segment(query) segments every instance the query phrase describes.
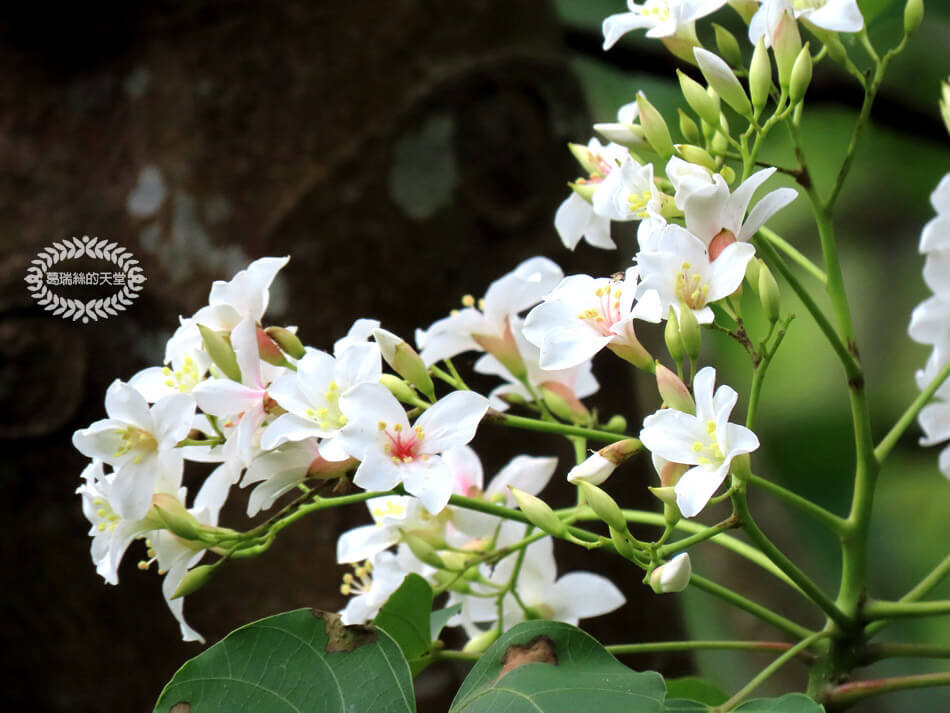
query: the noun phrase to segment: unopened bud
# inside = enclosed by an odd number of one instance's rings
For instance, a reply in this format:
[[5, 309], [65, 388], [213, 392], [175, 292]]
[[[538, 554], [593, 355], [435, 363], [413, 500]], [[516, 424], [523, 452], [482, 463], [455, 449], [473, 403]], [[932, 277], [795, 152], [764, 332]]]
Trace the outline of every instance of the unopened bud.
[[579, 179], [575, 182], [569, 182], [568, 184], [572, 191], [578, 195], [587, 202], [591, 203], [593, 199], [593, 195], [600, 182], [588, 182], [583, 179]]
[[280, 347], [282, 350], [295, 359], [301, 359], [306, 353], [305, 347], [295, 333], [284, 327], [271, 326], [264, 330]]
[[643, 444], [637, 438], [628, 438], [612, 443], [600, 449], [598, 453], [615, 465], [620, 465], [634, 455], [643, 450]]
[[391, 374], [382, 374], [378, 382], [386, 387], [398, 400], [404, 403], [411, 404], [417, 400], [417, 396], [411, 387], [401, 378]]
[[739, 44], [734, 35], [728, 30], [717, 23], [713, 23], [717, 47], [721, 56], [730, 64], [734, 67], [742, 67], [744, 64]]
[[694, 400], [685, 384], [674, 372], [662, 365], [658, 364], [656, 374], [657, 385], [660, 396], [667, 407], [690, 414], [695, 414], [696, 408]]
[[737, 479], [744, 482], [750, 480], [752, 475], [751, 470], [751, 462], [749, 454], [741, 454], [734, 457], [731, 462], [730, 473]]
[[603, 426], [604, 430], [615, 433], [622, 433], [626, 432], [627, 426], [627, 420], [623, 415], [615, 414], [609, 418], [609, 420]]
[[729, 165], [725, 165], [720, 169], [719, 173], [723, 178], [727, 184], [731, 184], [735, 181], [736, 177], [735, 171]]
[[728, 0], [728, 3], [739, 15], [747, 26], [760, 7], [759, 0]]
[[622, 532], [609, 527], [610, 536], [615, 548], [620, 555], [628, 559], [632, 559], [635, 553], [634, 548], [627, 534], [626, 527]]
[[620, 507], [610, 495], [597, 486], [583, 480], [579, 480], [575, 483], [584, 495], [587, 503], [598, 517], [613, 529], [623, 532], [627, 530], [626, 521]]
[[702, 166], [714, 172], [718, 169], [714, 158], [703, 148], [690, 144], [677, 144], [675, 147], [678, 153], [688, 162]]
[[152, 500], [152, 509], [163, 526], [175, 535], [185, 540], [194, 541], [199, 541], [202, 528], [201, 523], [192, 515], [176, 497], [165, 493], [154, 494]]
[[802, 101], [812, 78], [812, 60], [808, 42], [802, 48], [794, 63], [790, 80], [789, 91], [790, 100], [792, 107]]
[[498, 627], [493, 627], [487, 631], [472, 638], [462, 647], [462, 652], [472, 654], [481, 654], [491, 646], [499, 636], [499, 631]]
[[688, 553], [683, 552], [677, 555], [669, 562], [659, 567], [652, 572], [650, 579], [650, 585], [656, 593], [673, 593], [682, 591], [688, 586], [691, 576], [691, 565]]
[[549, 381], [540, 385], [540, 389], [543, 400], [548, 409], [556, 416], [562, 420], [569, 421], [578, 425], [590, 425], [592, 421], [589, 411], [576, 396], [571, 388], [561, 382]]
[[674, 503], [664, 503], [664, 522], [671, 527], [676, 525], [682, 517], [682, 515], [677, 503], [673, 502]]
[[659, 472], [660, 482], [663, 487], [672, 487], [676, 485], [684, 473], [689, 469], [689, 465], [672, 462], [665, 462]]
[[757, 292], [758, 288], [758, 278], [760, 267], [764, 264], [762, 260], [754, 257], [747, 264], [745, 278], [751, 287]]
[[228, 340], [221, 334], [199, 323], [198, 327], [206, 350], [214, 363], [225, 376], [234, 381], [241, 382], [241, 371], [236, 359], [235, 353]]
[[714, 135], [710, 144], [710, 150], [717, 155], [723, 155], [729, 150], [728, 134], [722, 131], [717, 131], [715, 135]]
[[170, 598], [172, 600], [187, 596], [197, 591], [207, 584], [213, 576], [216, 569], [216, 565], [200, 565], [186, 572], [186, 573]]
[[257, 328], [256, 333], [259, 356], [263, 361], [276, 366], [283, 366], [288, 363], [284, 354], [276, 342], [261, 328]]
[[904, 10], [904, 31], [906, 35], [912, 34], [919, 28], [924, 16], [924, 7], [923, 0], [907, 0]]
[[512, 393], [503, 393], [497, 395], [501, 400], [511, 405], [525, 405], [527, 402], [523, 396], [519, 394], [511, 392]]
[[778, 284], [768, 267], [763, 262], [758, 271], [758, 275], [757, 292], [764, 311], [767, 317], [772, 323], [779, 319], [781, 302], [780, 291]]
[[724, 101], [738, 113], [743, 116], [752, 117], [752, 109], [749, 99], [734, 73], [725, 61], [717, 55], [697, 46], [694, 50], [694, 55], [701, 70], [709, 85], [714, 88], [720, 97]]
[[664, 159], [670, 158], [673, 153], [673, 146], [669, 131], [664, 119], [657, 109], [649, 101], [641, 91], [637, 97], [637, 102], [641, 124], [645, 133], [645, 137], [652, 149]]
[[610, 476], [617, 466], [599, 453], [595, 452], [584, 461], [571, 468], [567, 475], [567, 480], [573, 483], [586, 482], [598, 485], [602, 483]]
[[655, 361], [652, 356], [640, 342], [635, 338], [631, 338], [624, 342], [614, 342], [608, 343], [607, 347], [615, 354], [637, 368], [648, 372], [653, 373], [655, 365]]
[[622, 122], [611, 122], [607, 123], [595, 123], [592, 127], [609, 141], [628, 146], [633, 146], [644, 143], [645, 133], [641, 125]]
[[708, 252], [710, 262], [715, 261], [729, 245], [738, 242], [735, 234], [725, 228], [713, 237], [709, 244]]
[[677, 73], [682, 93], [687, 103], [700, 118], [712, 127], [718, 126], [720, 113], [719, 103], [713, 99], [701, 85], [686, 74], [677, 69]]
[[670, 486], [666, 486], [662, 487], [649, 487], [650, 492], [665, 505], [672, 503], [675, 507], [676, 500], [676, 496], [674, 488]]
[[568, 533], [568, 527], [543, 500], [513, 487], [509, 486], [509, 490], [520, 508], [529, 521], [544, 532], [561, 538]]
[[406, 543], [414, 556], [422, 562], [436, 568], [441, 569], [445, 568], [445, 563], [432, 545], [422, 538], [415, 534], [410, 532], [402, 532], [402, 542]]
[[701, 330], [694, 312], [684, 304], [680, 303], [679, 320], [680, 331], [684, 349], [687, 356], [692, 360], [696, 360], [699, 355], [701, 344]]
[[678, 364], [681, 363], [685, 355], [685, 349], [683, 344], [679, 326], [679, 322], [675, 312], [671, 306], [669, 313], [664, 333], [665, 342], [669, 353], [674, 362]]
[[768, 100], [772, 84], [771, 77], [772, 72], [770, 59], [763, 36], [758, 42], [755, 48], [750, 65], [748, 81], [751, 101], [757, 116], [765, 106]]
[[699, 144], [702, 138], [699, 128], [694, 120], [685, 113], [682, 109], [678, 109], [679, 117], [679, 125], [680, 131], [687, 143], [694, 144]]
[[794, 63], [800, 53], [802, 45], [797, 23], [787, 11], [783, 11], [773, 35], [773, 51], [777, 65], [780, 87], [788, 90]]
[[407, 342], [396, 335], [384, 329], [374, 329], [373, 334], [375, 339], [385, 360], [393, 369], [398, 374], [432, 400], [435, 399], [434, 385], [425, 364], [419, 355]]
[[462, 579], [469, 581], [473, 581], [479, 578], [480, 575], [476, 566], [468, 566], [475, 555], [449, 551], [443, 551], [438, 554], [443, 561], [446, 569], [461, 574]]

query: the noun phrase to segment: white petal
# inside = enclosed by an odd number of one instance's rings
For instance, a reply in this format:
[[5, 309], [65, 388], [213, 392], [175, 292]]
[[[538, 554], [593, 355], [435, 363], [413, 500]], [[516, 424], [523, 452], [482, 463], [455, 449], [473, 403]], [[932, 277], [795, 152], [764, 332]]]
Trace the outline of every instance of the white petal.
[[513, 459], [499, 471], [486, 489], [485, 494], [489, 497], [498, 493], [502, 493], [506, 495], [508, 507], [514, 507], [515, 501], [507, 487], [510, 485], [531, 495], [536, 495], [541, 492], [551, 479], [557, 466], [557, 457], [536, 457], [521, 455]]
[[677, 498], [677, 505], [684, 517], [691, 518], [699, 514], [726, 478], [728, 469], [724, 466], [716, 470], [701, 466], [697, 466], [686, 471], [674, 487]]
[[226, 378], [209, 379], [195, 387], [192, 394], [199, 407], [206, 413], [222, 418], [228, 418], [250, 410], [262, 404], [263, 394], [261, 390], [249, 387]]
[[399, 424], [408, 431], [409, 424], [404, 410], [394, 396], [383, 385], [364, 383], [346, 391], [340, 398], [340, 409], [348, 420], [341, 432], [343, 439], [343, 447], [350, 456], [361, 459], [369, 452], [380, 450], [379, 442], [380, 432], [378, 424], [382, 422], [390, 425]]
[[749, 240], [771, 217], [798, 197], [798, 192], [791, 188], [780, 188], [769, 193], [759, 200], [750, 212], [737, 235], [739, 241]]
[[117, 379], [108, 387], [105, 398], [105, 405], [108, 416], [113, 419], [136, 426], [150, 433], [153, 431], [153, 420], [144, 397], [133, 388]]
[[131, 520], [140, 520], [145, 516], [151, 504], [156, 479], [158, 475], [158, 461], [154, 455], [143, 459], [140, 463], [128, 462], [117, 471], [113, 485], [110, 503], [115, 511], [120, 517]]
[[625, 13], [615, 14], [608, 17], [603, 21], [602, 29], [604, 36], [603, 50], [608, 50], [619, 40], [621, 36], [632, 30], [638, 29], [646, 27], [650, 27], [655, 23], [638, 13], [629, 12]]
[[847, 32], [851, 33], [860, 31], [864, 25], [864, 21], [858, 6], [856, 0], [828, 0], [824, 6], [803, 15], [804, 19], [819, 27], [836, 32]]
[[554, 591], [549, 601], [555, 612], [554, 619], [576, 625], [578, 620], [602, 615], [621, 607], [626, 601], [624, 596], [611, 581], [601, 576], [588, 572], [572, 572], [558, 579], [554, 586]]
[[420, 445], [424, 453], [439, 453], [454, 446], [467, 444], [474, 436], [478, 425], [488, 409], [488, 399], [481, 395], [470, 391], [456, 391], [444, 397], [428, 409], [417, 419], [415, 426], [423, 430], [424, 436]]
[[433, 457], [425, 461], [416, 461], [399, 467], [402, 474], [402, 480], [406, 491], [417, 497], [429, 513], [436, 515], [444, 509], [448, 502], [452, 493], [453, 479], [451, 471], [441, 458]]
[[375, 554], [386, 549], [400, 541], [400, 534], [398, 529], [393, 527], [379, 527], [375, 524], [358, 527], [344, 532], [337, 541], [337, 562], [342, 563], [351, 563], [373, 558]]
[[162, 398], [152, 406], [151, 412], [155, 429], [153, 434], [160, 448], [170, 448], [186, 437], [191, 428], [196, 406], [195, 401], [190, 394], [176, 393]]
[[266, 428], [261, 437], [261, 448], [265, 450], [271, 450], [289, 441], [300, 441], [312, 437], [318, 437], [325, 434], [315, 424], [292, 413], [284, 413]]
[[361, 462], [354, 476], [353, 483], [366, 491], [387, 491], [392, 489], [401, 481], [403, 473], [400, 466], [395, 465], [390, 459], [385, 457], [379, 450], [374, 449], [367, 452], [365, 459]]

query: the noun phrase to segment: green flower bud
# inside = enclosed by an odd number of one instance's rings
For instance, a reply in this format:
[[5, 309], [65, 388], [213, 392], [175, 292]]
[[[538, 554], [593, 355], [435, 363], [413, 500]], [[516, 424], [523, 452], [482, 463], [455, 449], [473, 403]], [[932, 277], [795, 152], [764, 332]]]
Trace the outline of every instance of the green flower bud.
[[469, 640], [463, 647], [462, 651], [466, 653], [475, 654], [481, 654], [491, 646], [499, 636], [499, 630], [496, 626]]
[[402, 379], [394, 375], [388, 374], [382, 374], [379, 381], [384, 386], [400, 401], [404, 403], [410, 404], [417, 400], [416, 394], [410, 386]]
[[710, 148], [713, 153], [717, 155], [722, 155], [728, 152], [729, 146], [727, 134], [721, 131], [717, 131], [710, 144]]
[[373, 333], [383, 357], [394, 371], [432, 400], [435, 400], [434, 385], [425, 364], [417, 352], [406, 342], [396, 335], [383, 329], [376, 329]]
[[625, 558], [630, 559], [634, 557], [635, 551], [633, 546], [626, 533], [626, 529], [622, 532], [609, 527], [610, 537], [618, 553]]
[[745, 276], [746, 280], [752, 289], [758, 293], [758, 277], [760, 268], [764, 264], [762, 260], [754, 257], [747, 265]]
[[796, 105], [802, 101], [812, 78], [812, 60], [808, 42], [803, 47], [795, 61], [792, 71], [789, 87], [789, 93], [791, 104]]
[[164, 493], [154, 494], [152, 500], [152, 509], [163, 526], [176, 536], [189, 541], [200, 541], [202, 525], [194, 516], [190, 514], [181, 502], [174, 496]]
[[627, 420], [623, 415], [615, 414], [603, 425], [603, 429], [610, 432], [619, 433], [624, 433], [627, 428]]
[[907, 0], [904, 10], [904, 32], [907, 36], [913, 33], [919, 28], [924, 16], [924, 7], [923, 0]]
[[687, 103], [700, 118], [712, 126], [718, 126], [720, 113], [718, 101], [713, 99], [700, 84], [678, 69], [677, 74], [683, 95]]
[[540, 385], [541, 394], [545, 404], [552, 413], [562, 420], [571, 422], [577, 425], [588, 426], [593, 422], [590, 413], [584, 405], [576, 396], [571, 388], [559, 382], [551, 381]]
[[584, 495], [588, 504], [598, 517], [612, 528], [621, 532], [627, 532], [626, 521], [620, 507], [610, 495], [596, 485], [583, 480], [579, 480], [574, 483]]
[[721, 98], [740, 115], [751, 118], [752, 114], [752, 108], [748, 97], [733, 71], [723, 59], [713, 53], [701, 48], [695, 48], [694, 53], [701, 70], [709, 85], [714, 88]]
[[304, 346], [298, 337], [291, 331], [283, 327], [272, 326], [264, 330], [280, 347], [281, 349], [295, 359], [301, 359], [306, 353]]
[[679, 117], [679, 125], [680, 131], [687, 143], [694, 144], [699, 144], [702, 138], [698, 126], [682, 109], [678, 109]]
[[543, 500], [513, 487], [508, 487], [520, 508], [530, 522], [543, 531], [558, 537], [564, 537], [568, 531], [568, 527]]
[[276, 342], [261, 328], [257, 328], [256, 333], [259, 356], [263, 361], [276, 366], [284, 366], [288, 364], [286, 357]]
[[675, 312], [671, 306], [664, 333], [667, 348], [671, 357], [676, 364], [681, 363], [685, 355], [685, 348], [683, 344], [678, 319]]
[[759, 0], [729, 0], [728, 4], [739, 14], [745, 24], [748, 25], [753, 17], [760, 7]]
[[714, 22], [713, 25], [717, 46], [719, 53], [728, 63], [734, 67], [742, 67], [744, 64], [739, 44], [734, 35], [729, 30]]
[[664, 505], [671, 504], [675, 506], [676, 500], [676, 496], [674, 488], [671, 486], [664, 486], [662, 487], [649, 487], [650, 492], [661, 501]]
[[242, 378], [240, 368], [237, 362], [235, 353], [228, 340], [222, 335], [199, 323], [198, 328], [203, 340], [204, 347], [214, 363], [226, 377], [234, 381], [241, 382]]
[[187, 596], [201, 589], [213, 576], [216, 569], [216, 565], [200, 565], [187, 572], [170, 598], [172, 600]]
[[723, 177], [727, 184], [731, 184], [735, 181], [736, 177], [735, 171], [728, 165], [724, 165], [719, 172]]
[[598, 183], [585, 181], [584, 179], [580, 179], [575, 182], [569, 182], [569, 187], [582, 198], [590, 204], [592, 201], [593, 195]]
[[699, 355], [701, 343], [701, 333], [699, 324], [693, 311], [681, 303], [679, 316], [680, 330], [683, 345], [687, 356], [692, 360], [696, 360]]
[[750, 65], [748, 81], [751, 101], [755, 111], [756, 116], [760, 113], [767, 103], [772, 84], [771, 79], [771, 62], [763, 38], [759, 39], [754, 51]]
[[678, 153], [687, 161], [694, 164], [700, 165], [714, 172], [718, 169], [714, 158], [704, 149], [698, 146], [687, 144], [677, 144], [675, 147]]
[[405, 542], [415, 557], [424, 563], [439, 569], [445, 568], [445, 563], [439, 555], [433, 546], [420, 537], [410, 532], [402, 532], [402, 542]]
[[802, 45], [797, 23], [788, 13], [783, 13], [775, 30], [773, 38], [773, 50], [778, 70], [779, 81], [781, 89], [788, 89], [794, 63], [800, 53]]
[[670, 408], [690, 414], [696, 414], [696, 407], [692, 396], [683, 381], [674, 373], [664, 366], [658, 364], [656, 373], [657, 387], [663, 402]]
[[664, 159], [670, 158], [673, 153], [673, 145], [668, 128], [662, 116], [656, 108], [649, 102], [644, 94], [640, 92], [637, 97], [640, 121], [645, 133], [645, 137], [652, 149]]
[[763, 262], [758, 271], [758, 275], [757, 292], [764, 311], [767, 317], [772, 323], [779, 319], [781, 301], [780, 294], [780, 290], [776, 280], [767, 266]]
[[751, 477], [751, 462], [749, 454], [741, 454], [734, 457], [731, 463], [730, 471], [733, 476], [740, 481], [747, 482]]

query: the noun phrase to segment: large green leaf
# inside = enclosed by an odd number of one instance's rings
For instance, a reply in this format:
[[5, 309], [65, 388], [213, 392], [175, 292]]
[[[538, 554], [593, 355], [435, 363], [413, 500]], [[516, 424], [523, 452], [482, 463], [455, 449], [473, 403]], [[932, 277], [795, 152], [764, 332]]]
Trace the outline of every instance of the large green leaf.
[[430, 585], [418, 574], [409, 574], [381, 608], [374, 621], [375, 626], [385, 631], [396, 641], [409, 663], [414, 676], [426, 666], [422, 659], [430, 653], [432, 640], [430, 636], [430, 623], [433, 595]]
[[763, 699], [754, 699], [746, 702], [736, 708], [734, 713], [824, 713], [824, 708], [809, 697], [798, 693], [792, 693], [777, 698]]
[[345, 710], [366, 713], [414, 713], [415, 703], [409, 667], [397, 644], [385, 632], [366, 626], [343, 626], [338, 615], [309, 609], [300, 609], [260, 620], [234, 631], [222, 640], [182, 666], [162, 692], [155, 708], [156, 713], [220, 713], [225, 710], [231, 713], [338, 713]]
[[661, 676], [654, 672], [638, 673], [621, 664], [588, 634], [568, 624], [546, 621], [529, 621], [518, 625], [501, 636], [483, 655], [463, 683], [450, 709], [450, 713], [484, 713], [529, 710], [539, 713], [576, 713], [580, 711], [626, 711], [630, 713], [662, 713], [666, 687]]
[[687, 699], [710, 705], [718, 705], [723, 703], [730, 697], [719, 688], [719, 687], [703, 678], [695, 677], [684, 677], [673, 679], [667, 679], [666, 683], [667, 691], [667, 697], [671, 699]]

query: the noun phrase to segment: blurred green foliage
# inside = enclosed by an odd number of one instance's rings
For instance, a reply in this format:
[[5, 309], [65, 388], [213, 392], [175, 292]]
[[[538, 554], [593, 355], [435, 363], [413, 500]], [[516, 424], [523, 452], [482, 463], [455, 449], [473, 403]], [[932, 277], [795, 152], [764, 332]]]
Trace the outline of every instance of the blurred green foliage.
[[[937, 135], [939, 84], [950, 72], [946, 49], [950, 36], [950, 2], [927, 1], [925, 22], [903, 55], [894, 62], [880, 94], [891, 111], [907, 107], [907, 117], [890, 115], [885, 127], [872, 121], [861, 142], [847, 186], [838, 205], [836, 223], [845, 278], [866, 371], [876, 436], [881, 437], [917, 393], [913, 375], [924, 364], [929, 350], [906, 337], [911, 309], [929, 294], [920, 274], [924, 259], [916, 252], [920, 229], [934, 215], [928, 197], [950, 166], [950, 141], [922, 138], [921, 134]], [[783, 291], [785, 310], [797, 314], [766, 381], [757, 429], [763, 445], [753, 462], [756, 471], [844, 515], [851, 497], [851, 429], [843, 371], [806, 312], [787, 287]], [[938, 449], [918, 448], [916, 427], [903, 440], [883, 469], [877, 496], [872, 536], [872, 596], [896, 599], [946, 555], [950, 533], [950, 484], [937, 468]], [[658, 41], [645, 39], [643, 31], [630, 33], [617, 45], [645, 57], [643, 70], [623, 71], [612, 64], [610, 51], [597, 57], [577, 55], [571, 61], [583, 84], [594, 121], [613, 121], [617, 109], [643, 90], [664, 115], [679, 141], [675, 108], [685, 107], [673, 71], [674, 64]], [[839, 556], [835, 540], [760, 493], [753, 493], [753, 508], [766, 532], [822, 584], [835, 591]], [[858, 104], [809, 102], [807, 95], [802, 130], [809, 166], [817, 186], [824, 191], [832, 183], [851, 136]], [[740, 565], [710, 545], [697, 549], [693, 567], [721, 577], [741, 591], [763, 601], [788, 601], [791, 615], [813, 625], [821, 622], [791, 594]], [[696, 638], [769, 638], [775, 635], [764, 629], [750, 629], [742, 616], [733, 617], [703, 594], [688, 590], [682, 597], [689, 629]], [[722, 334], [707, 335], [707, 362], [717, 365], [721, 380], [741, 392], [737, 413], [743, 413], [752, 371], [744, 351]], [[727, 690], [740, 686], [769, 660], [768, 656], [708, 653], [697, 656], [699, 672]], [[623, 0], [554, 0], [564, 25], [599, 40], [602, 18], [627, 9]], [[804, 195], [769, 224], [820, 265], [821, 257], [816, 230]], [[901, 35], [903, 3], [892, 0], [859, 0], [873, 42], [879, 50], [892, 46]], [[946, 710], [946, 690], [897, 693], [854, 709], [881, 712]], [[879, 639], [944, 644], [950, 639], [950, 620], [891, 624]], [[946, 669], [946, 662], [900, 659], [870, 667], [865, 675], [894, 675]], [[709, 20], [722, 23], [741, 40], [745, 33], [739, 18], [728, 6], [700, 23], [699, 38], [713, 47]], [[851, 83], [854, 92], [841, 101], [861, 100], [855, 82], [827, 58], [815, 68], [815, 82]], [[762, 157], [786, 166], [793, 163], [787, 139], [776, 130]], [[746, 291], [742, 305], [753, 336], [766, 328], [753, 296]], [[790, 668], [786, 680], [772, 683], [776, 688], [803, 685], [803, 670]], [[860, 67], [867, 59], [856, 39], [842, 35]], [[933, 596], [950, 596], [947, 581]], [[773, 179], [768, 186], [791, 184], [790, 180]], [[819, 285], [804, 279], [818, 297]]]

